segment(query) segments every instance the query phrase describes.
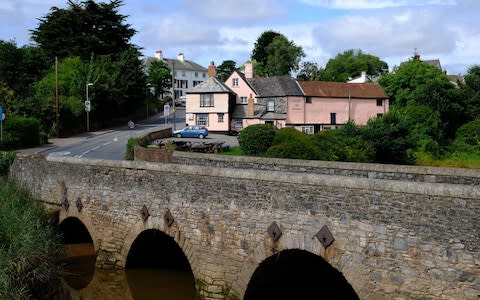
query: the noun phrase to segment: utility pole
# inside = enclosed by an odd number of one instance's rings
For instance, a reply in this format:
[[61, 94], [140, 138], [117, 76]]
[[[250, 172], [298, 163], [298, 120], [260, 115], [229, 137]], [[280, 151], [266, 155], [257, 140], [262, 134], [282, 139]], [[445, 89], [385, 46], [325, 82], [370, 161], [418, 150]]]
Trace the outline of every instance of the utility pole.
[[55, 56], [55, 89], [56, 109], [56, 137], [59, 138], [59, 121], [60, 117], [59, 104], [59, 96], [58, 77], [58, 58], [59, 57]]
[[174, 68], [175, 63], [175, 59], [172, 59], [172, 96], [173, 118], [173, 131], [177, 130], [176, 129], [176, 113], [175, 100], [176, 102], [175, 95], [175, 66]]

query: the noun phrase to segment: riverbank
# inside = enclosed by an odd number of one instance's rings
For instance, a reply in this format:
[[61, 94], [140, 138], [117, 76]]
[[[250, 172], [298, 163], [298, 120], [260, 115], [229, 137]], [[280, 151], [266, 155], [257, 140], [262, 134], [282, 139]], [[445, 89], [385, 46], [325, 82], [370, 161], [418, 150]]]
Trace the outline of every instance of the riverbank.
[[55, 263], [55, 259], [61, 249], [56, 235], [41, 202], [33, 197], [30, 193], [18, 186], [17, 182], [0, 175], [0, 295], [0, 299], [54, 299], [59, 285]]

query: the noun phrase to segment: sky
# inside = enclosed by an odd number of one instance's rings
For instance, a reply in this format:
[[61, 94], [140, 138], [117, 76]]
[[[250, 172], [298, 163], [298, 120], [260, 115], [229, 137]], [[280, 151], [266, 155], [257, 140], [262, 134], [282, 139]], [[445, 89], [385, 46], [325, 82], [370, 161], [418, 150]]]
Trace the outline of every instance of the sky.
[[[186, 59], [194, 61], [206, 67], [213, 61], [217, 66], [226, 60], [234, 60], [238, 67], [249, 60], [255, 42], [262, 32], [271, 30], [281, 33], [303, 49], [306, 55], [303, 60], [317, 63], [320, 67], [324, 67], [328, 60], [349, 49], [359, 49], [365, 53], [373, 55], [388, 63], [390, 69], [411, 58], [415, 51], [425, 60], [438, 59], [448, 74], [465, 74], [471, 66], [480, 64], [480, 0], [474, 0], [189, 0], [124, 0], [119, 13], [127, 16], [126, 21], [137, 32], [130, 42], [141, 47], [143, 56], [153, 56], [156, 50], [162, 50], [165, 58], [176, 58], [179, 53], [184, 53]], [[46, 15], [52, 7], [67, 8], [67, 0], [0, 0], [0, 40], [15, 41], [18, 47], [31, 43], [29, 31], [38, 27], [38, 19]]]

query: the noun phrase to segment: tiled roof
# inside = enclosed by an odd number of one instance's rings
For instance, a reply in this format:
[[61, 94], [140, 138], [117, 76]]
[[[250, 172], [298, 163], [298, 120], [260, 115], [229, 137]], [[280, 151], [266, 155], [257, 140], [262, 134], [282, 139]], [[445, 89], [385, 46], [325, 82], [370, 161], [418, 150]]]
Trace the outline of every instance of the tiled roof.
[[222, 82], [216, 78], [214, 77], [209, 77], [207, 80], [197, 85], [189, 91], [186, 93], [189, 94], [214, 93], [228, 93], [237, 94], [234, 92], [227, 86]]
[[171, 69], [173, 63], [174, 65], [175, 70], [197, 71], [202, 72], [207, 72], [207, 68], [204, 67], [192, 61], [188, 60], [184, 60], [164, 58], [164, 60], [168, 65]]
[[247, 81], [256, 92], [258, 97], [271, 97], [294, 96], [303, 96], [303, 94], [296, 81], [296, 80], [288, 76], [283, 76], [279, 77], [269, 77], [263, 78], [259, 77], [255, 78], [247, 78]]
[[440, 60], [438, 59], [435, 59], [431, 60], [422, 60], [423, 62], [427, 64], [435, 67], [439, 69], [440, 70], [442, 70], [441, 63], [440, 65]]
[[345, 83], [337, 82], [315, 81], [298, 81], [306, 96], [317, 97], [346, 98], [350, 97], [353, 98], [389, 98], [381, 86], [375, 83]]

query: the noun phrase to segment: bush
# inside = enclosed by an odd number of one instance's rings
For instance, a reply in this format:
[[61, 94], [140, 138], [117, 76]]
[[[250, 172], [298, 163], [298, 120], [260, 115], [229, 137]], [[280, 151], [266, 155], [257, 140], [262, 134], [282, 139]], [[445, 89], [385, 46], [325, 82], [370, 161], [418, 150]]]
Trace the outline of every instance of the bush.
[[10, 166], [13, 162], [15, 158], [15, 152], [0, 152], [0, 176], [4, 176], [8, 175], [9, 168]]
[[266, 156], [273, 157], [281, 158], [302, 159], [314, 160], [318, 158], [317, 150], [312, 141], [311, 136], [301, 132], [293, 128], [282, 128], [276, 132], [273, 142], [272, 146], [267, 149]]
[[135, 146], [139, 146], [144, 147], [148, 146], [149, 142], [147, 139], [143, 138], [130, 138], [127, 143], [125, 156], [125, 160], [134, 160], [134, 150]]
[[2, 144], [2, 148], [6, 150], [14, 149], [25, 148], [31, 147], [39, 145], [40, 141], [40, 124], [38, 120], [34, 118], [30, 117], [15, 116], [6, 120], [4, 126], [4, 140]]
[[242, 130], [238, 136], [239, 144], [243, 152], [248, 155], [259, 155], [265, 153], [272, 144], [277, 130], [274, 126], [267, 124], [258, 124], [256, 125], [251, 125]]
[[465, 152], [471, 152], [480, 153], [480, 119], [478, 119], [467, 123], [463, 125], [458, 129], [456, 133], [456, 137], [454, 143], [454, 147], [456, 151]]

